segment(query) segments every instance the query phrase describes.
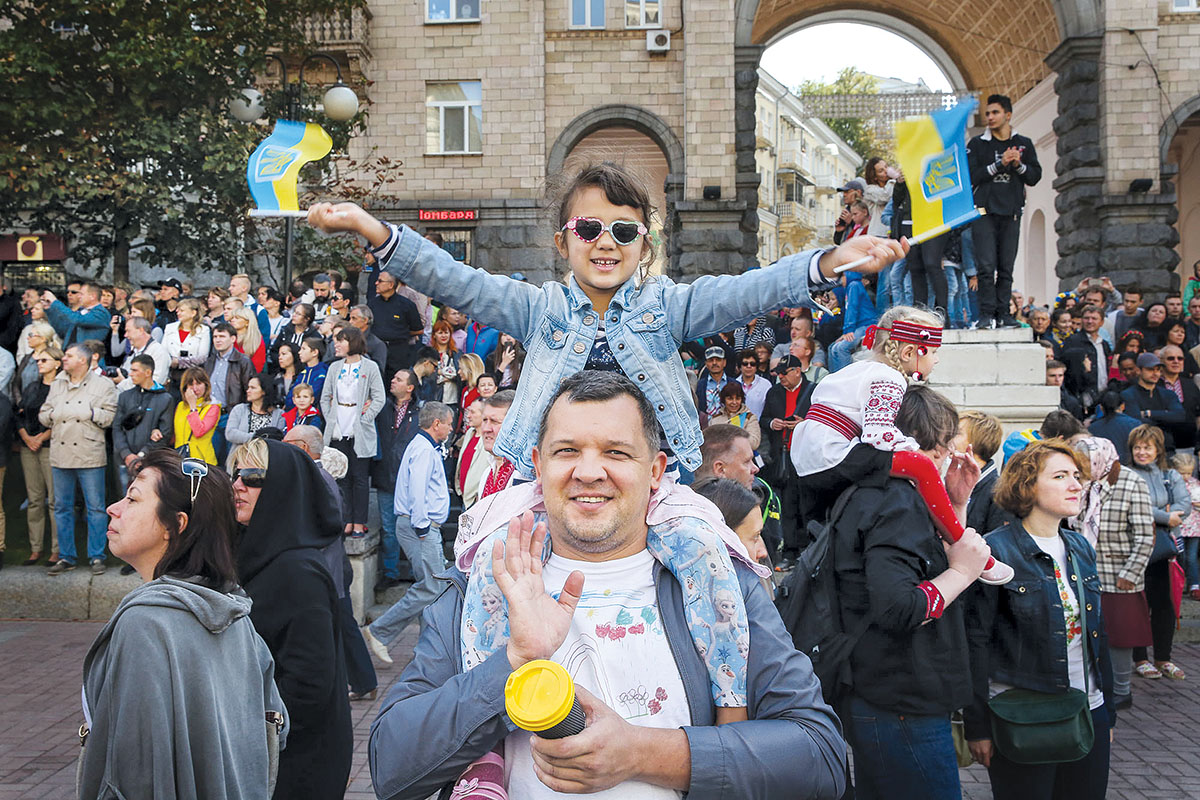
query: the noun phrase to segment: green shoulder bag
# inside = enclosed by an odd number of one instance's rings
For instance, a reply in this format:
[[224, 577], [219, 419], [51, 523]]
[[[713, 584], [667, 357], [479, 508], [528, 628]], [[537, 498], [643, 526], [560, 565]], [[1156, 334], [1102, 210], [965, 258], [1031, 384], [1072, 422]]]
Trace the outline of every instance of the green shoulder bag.
[[1085, 690], [1070, 688], [1064, 693], [1046, 693], [1016, 688], [1000, 693], [988, 702], [991, 713], [994, 745], [1005, 758], [1018, 764], [1049, 764], [1076, 761], [1088, 755], [1094, 743], [1094, 728], [1089, 703], [1089, 690], [1091, 663], [1088, 657], [1088, 630], [1081, 572], [1072, 552], [1070, 559], [1075, 575], [1083, 638]]

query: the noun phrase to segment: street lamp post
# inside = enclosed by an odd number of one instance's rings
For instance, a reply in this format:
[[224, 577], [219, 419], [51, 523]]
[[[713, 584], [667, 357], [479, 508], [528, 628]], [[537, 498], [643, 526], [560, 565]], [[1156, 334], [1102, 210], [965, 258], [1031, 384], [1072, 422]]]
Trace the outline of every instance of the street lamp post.
[[[337, 74], [336, 82], [323, 96], [324, 114], [334, 121], [347, 121], [358, 112], [358, 98], [351, 88], [344, 83], [339, 63], [332, 55], [317, 52], [310, 54], [301, 61], [298, 71], [298, 79], [294, 84], [288, 82], [288, 70], [286, 62], [277, 54], [267, 54], [268, 58], [274, 59], [280, 66], [282, 84], [286, 99], [286, 120], [295, 121], [298, 114], [301, 90], [304, 83], [304, 71], [307, 64], [314, 59], [322, 59], [333, 65]], [[262, 117], [264, 110], [261, 101], [261, 94], [253, 88], [242, 89], [239, 96], [230, 102], [230, 113], [240, 121], [250, 124]], [[293, 260], [293, 245], [295, 221], [293, 217], [286, 217], [285, 225], [284, 296], [290, 289]]]

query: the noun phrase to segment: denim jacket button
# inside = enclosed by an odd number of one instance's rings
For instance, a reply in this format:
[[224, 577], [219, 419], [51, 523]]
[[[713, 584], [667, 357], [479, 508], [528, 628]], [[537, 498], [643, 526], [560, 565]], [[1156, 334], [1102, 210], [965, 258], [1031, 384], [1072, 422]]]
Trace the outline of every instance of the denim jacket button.
[[1098, 637], [1098, 633], [1097, 631], [1093, 631], [1092, 634], [1094, 638]]
[[1018, 588], [1018, 592], [1021, 593], [1025, 593], [1026, 591], [1026, 587], [1022, 586]]
[[665, 410], [665, 405], [663, 404], [658, 404], [658, 409], [660, 412]]
[[618, 350], [623, 350], [625, 349], [625, 345], [624, 343], [620, 343], [619, 345], [618, 343]]
[[1092, 612], [1093, 608], [1092, 604], [1087, 604], [1086, 606], [1086, 610], [1090, 612], [1091, 610]]
[[655, 318], [654, 314], [651, 312], [645, 312], [642, 316], [642, 320], [645, 324], [649, 324], [653, 322]]
[[560, 330], [555, 330], [552, 335], [553, 340], [557, 342], [562, 340], [563, 336], [563, 332]]
[[577, 342], [573, 347], [574, 353], [580, 354], [584, 353], [586, 348], [584, 342]]
[[588, 315], [583, 318], [583, 323], [590, 326], [596, 321], [593, 315]]
[[646, 374], [639, 374], [638, 376], [638, 380], [640, 381], [644, 381], [646, 376], [644, 375]]

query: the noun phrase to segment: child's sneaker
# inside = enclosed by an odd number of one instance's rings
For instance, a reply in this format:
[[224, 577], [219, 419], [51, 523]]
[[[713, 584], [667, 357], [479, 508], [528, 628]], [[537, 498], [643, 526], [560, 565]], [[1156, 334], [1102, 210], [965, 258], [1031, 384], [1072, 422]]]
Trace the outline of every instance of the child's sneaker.
[[450, 796], [451, 800], [507, 800], [508, 796], [504, 784], [504, 762], [502, 756], [493, 751], [479, 758], [466, 769], [456, 784]]

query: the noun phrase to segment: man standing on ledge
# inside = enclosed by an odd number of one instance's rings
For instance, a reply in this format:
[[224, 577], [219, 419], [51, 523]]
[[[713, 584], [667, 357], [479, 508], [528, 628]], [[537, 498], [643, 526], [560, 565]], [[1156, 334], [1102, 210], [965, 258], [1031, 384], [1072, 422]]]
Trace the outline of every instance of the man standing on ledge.
[[979, 328], [1020, 327], [1009, 309], [1015, 259], [1018, 247], [1020, 219], [1025, 200], [1025, 187], [1037, 184], [1043, 174], [1032, 141], [1011, 129], [1012, 103], [1006, 95], [994, 94], [988, 97], [985, 113], [987, 131], [971, 139], [967, 147], [967, 157], [976, 206], [988, 212], [971, 225], [978, 270]]
[[[508, 611], [508, 639], [474, 668], [463, 672], [460, 633], [467, 576], [453, 568], [446, 577], [452, 583], [427, 610], [413, 660], [390, 690], [371, 729], [368, 755], [376, 794], [395, 800], [423, 800], [457, 780], [467, 766], [503, 741], [508, 797], [532, 800], [595, 792], [594, 797], [646, 800], [712, 800], [729, 797], [838, 798], [844, 789], [845, 747], [836, 717], [824, 702], [809, 660], [795, 649], [761, 582], [747, 566], [734, 562], [749, 621], [747, 721], [716, 727], [711, 688], [684, 617], [688, 593], [646, 548], [650, 497], [660, 486], [666, 466], [653, 407], [632, 381], [616, 373], [585, 370], [563, 380], [543, 414], [533, 461], [545, 507], [546, 529], [528, 513], [508, 524], [506, 550], [492, 564]], [[505, 683], [514, 670], [532, 660], [552, 657], [575, 670], [576, 694], [588, 717], [583, 732], [561, 739], [542, 739], [516, 729], [505, 710]], [[628, 642], [597, 641], [598, 620], [618, 610], [644, 621]], [[547, 527], [553, 550], [543, 567], [540, 556]]]

